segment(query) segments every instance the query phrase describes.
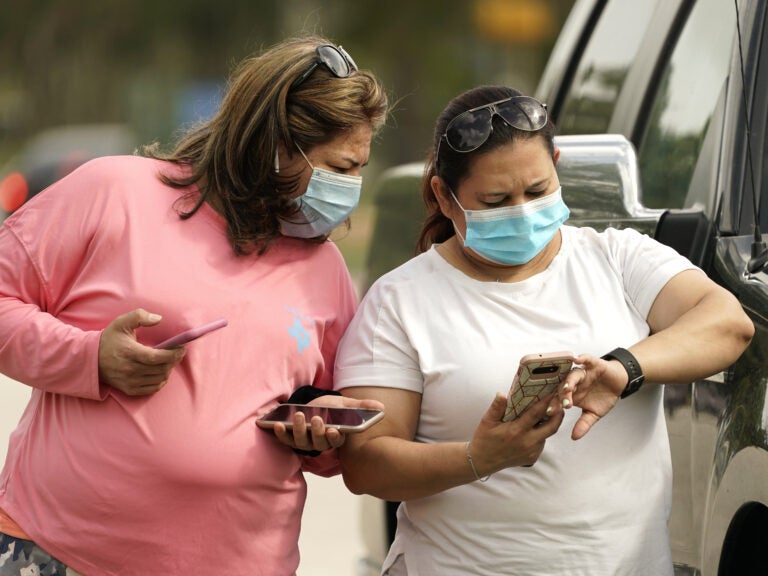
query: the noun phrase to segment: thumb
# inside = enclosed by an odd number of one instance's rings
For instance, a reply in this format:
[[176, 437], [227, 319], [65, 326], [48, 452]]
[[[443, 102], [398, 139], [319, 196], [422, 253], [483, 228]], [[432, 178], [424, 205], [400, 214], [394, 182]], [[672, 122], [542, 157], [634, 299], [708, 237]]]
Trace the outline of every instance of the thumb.
[[163, 318], [158, 314], [150, 313], [141, 308], [138, 308], [121, 316], [116, 319], [116, 323], [120, 329], [126, 332], [131, 332], [137, 328], [143, 326], [147, 327], [157, 325]]
[[590, 412], [582, 411], [582, 414], [574, 426], [572, 433], [572, 440], [578, 440], [584, 437], [595, 423], [599, 420], [599, 416]]
[[507, 404], [507, 398], [502, 394], [497, 392], [496, 396], [482, 419], [495, 423], [500, 422], [504, 415]]

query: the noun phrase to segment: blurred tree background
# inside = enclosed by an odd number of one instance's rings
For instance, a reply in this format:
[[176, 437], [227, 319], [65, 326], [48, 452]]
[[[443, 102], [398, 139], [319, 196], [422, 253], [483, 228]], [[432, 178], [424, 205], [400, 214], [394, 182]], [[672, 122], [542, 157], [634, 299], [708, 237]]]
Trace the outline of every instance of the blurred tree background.
[[449, 99], [461, 91], [478, 84], [502, 83], [533, 92], [558, 32], [574, 0], [207, 0], [5, 0], [0, 27], [0, 179], [5, 165], [33, 135], [55, 126], [100, 123], [126, 124], [136, 135], [138, 144], [156, 140], [169, 144], [180, 126], [211, 114], [228, 73], [239, 60], [284, 38], [312, 33], [323, 35], [343, 45], [361, 67], [375, 72], [384, 82], [395, 105], [390, 122], [372, 149], [371, 166], [365, 171], [366, 186], [371, 186], [381, 168], [422, 158], [430, 142], [433, 121]]

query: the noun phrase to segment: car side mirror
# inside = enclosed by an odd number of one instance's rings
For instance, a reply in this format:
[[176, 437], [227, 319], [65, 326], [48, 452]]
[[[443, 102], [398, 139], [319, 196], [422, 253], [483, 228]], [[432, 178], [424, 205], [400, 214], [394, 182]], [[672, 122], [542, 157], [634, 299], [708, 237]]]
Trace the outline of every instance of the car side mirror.
[[607, 134], [557, 136], [554, 144], [561, 150], [557, 169], [563, 192], [563, 197], [571, 212], [568, 224], [578, 226], [590, 226], [600, 231], [608, 227], [622, 228], [631, 227], [649, 235], [653, 235], [658, 221], [664, 210], [646, 209], [640, 202], [640, 185], [636, 153], [632, 144], [623, 135]]

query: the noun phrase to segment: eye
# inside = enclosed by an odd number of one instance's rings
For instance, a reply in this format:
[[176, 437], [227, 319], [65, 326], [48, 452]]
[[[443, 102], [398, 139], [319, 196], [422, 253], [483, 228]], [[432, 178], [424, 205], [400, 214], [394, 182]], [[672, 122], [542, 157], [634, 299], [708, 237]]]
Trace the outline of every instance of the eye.
[[504, 196], [500, 198], [492, 200], [490, 199], [482, 201], [483, 205], [491, 208], [495, 207], [499, 207], [505, 204], [508, 200], [508, 196]]

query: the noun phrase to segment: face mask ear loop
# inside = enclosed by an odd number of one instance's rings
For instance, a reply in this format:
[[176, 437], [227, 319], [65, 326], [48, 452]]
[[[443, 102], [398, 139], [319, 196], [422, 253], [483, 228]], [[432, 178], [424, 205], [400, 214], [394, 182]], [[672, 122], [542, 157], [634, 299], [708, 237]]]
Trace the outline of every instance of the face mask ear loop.
[[466, 211], [460, 203], [455, 195], [452, 190], [451, 191], [449, 187], [449, 191], [452, 197], [456, 203], [463, 212], [467, 212]]
[[311, 169], [314, 170], [314, 167], [306, 155], [301, 148], [297, 144], [296, 146], [299, 151], [306, 161]]
[[[461, 241], [462, 245], [465, 245], [465, 240], [463, 235], [459, 231], [454, 220], [451, 220], [453, 225], [454, 230], [456, 234]], [[462, 212], [466, 214], [466, 212], [463, 207], [460, 203], [452, 190], [448, 186], [448, 189], [453, 199], [462, 211]]]
[[457, 226], [456, 226], [455, 222], [452, 222], [455, 234], [456, 234], [461, 241], [463, 247], [464, 246], [466, 245], [465, 240], [463, 236], [459, 231]]
[[[314, 167], [298, 144], [296, 144], [296, 147], [299, 151], [309, 166], [312, 171], [314, 172], [315, 168]], [[303, 193], [300, 197], [300, 198], [303, 197]], [[306, 191], [306, 189], [304, 193], [305, 195]]]

